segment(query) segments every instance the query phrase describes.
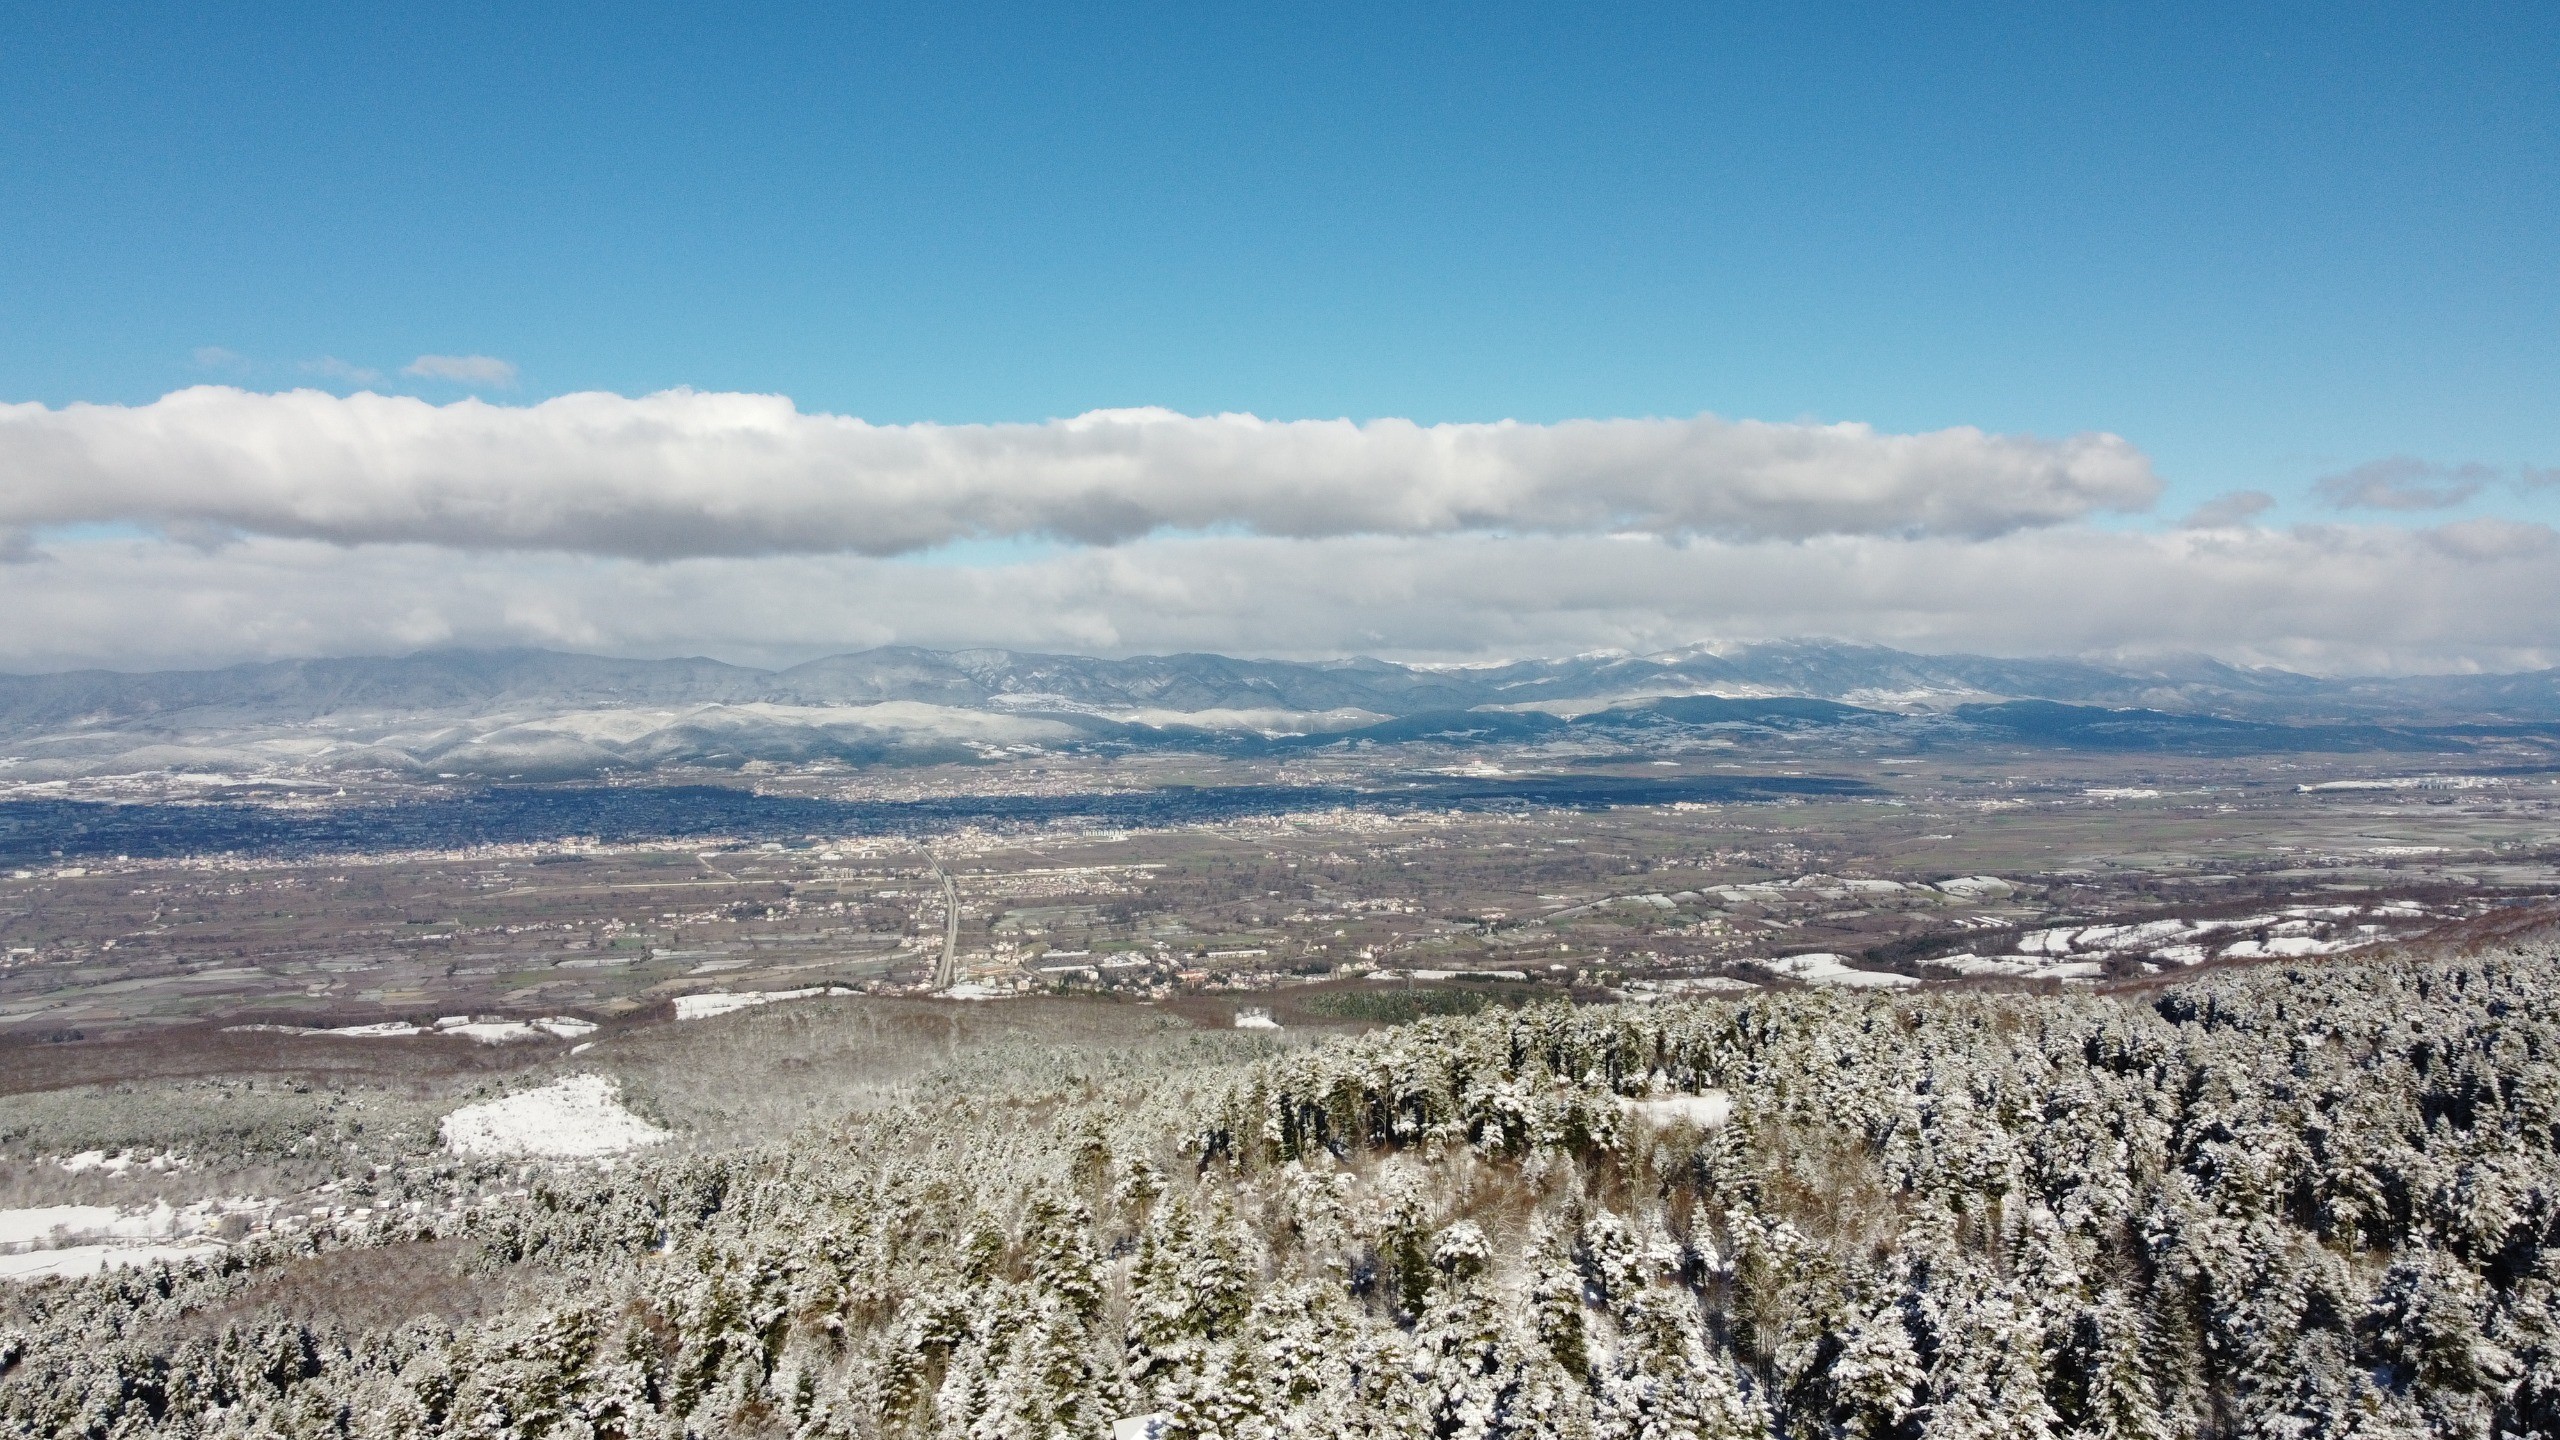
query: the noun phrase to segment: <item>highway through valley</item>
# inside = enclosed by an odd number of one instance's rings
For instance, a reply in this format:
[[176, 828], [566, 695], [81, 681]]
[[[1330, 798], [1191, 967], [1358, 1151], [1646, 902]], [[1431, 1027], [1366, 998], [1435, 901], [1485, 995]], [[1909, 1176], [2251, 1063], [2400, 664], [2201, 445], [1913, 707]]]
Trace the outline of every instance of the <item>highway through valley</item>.
[[945, 904], [945, 929], [942, 953], [935, 973], [934, 986], [937, 990], [947, 990], [957, 982], [957, 952], [960, 924], [960, 912], [955, 882], [939, 864], [939, 860], [928, 851], [927, 856], [934, 875], [941, 885]]

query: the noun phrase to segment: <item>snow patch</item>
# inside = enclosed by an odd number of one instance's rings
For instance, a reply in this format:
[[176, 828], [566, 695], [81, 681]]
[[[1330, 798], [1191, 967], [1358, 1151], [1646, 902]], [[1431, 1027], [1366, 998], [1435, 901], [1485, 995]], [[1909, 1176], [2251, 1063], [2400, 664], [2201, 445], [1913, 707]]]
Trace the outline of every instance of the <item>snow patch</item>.
[[1847, 964], [1847, 957], [1831, 953], [1812, 953], [1769, 959], [1758, 962], [1766, 968], [1808, 984], [1857, 988], [1904, 988], [1919, 985], [1917, 978], [1904, 975], [1854, 969]]
[[67, 1233], [104, 1231], [118, 1222], [124, 1213], [108, 1206], [58, 1205], [0, 1211], [0, 1248], [12, 1248], [30, 1245], [48, 1238], [57, 1230]]
[[54, 1277], [77, 1278], [94, 1275], [110, 1268], [164, 1261], [176, 1263], [203, 1258], [221, 1251], [224, 1247], [215, 1241], [184, 1244], [145, 1246], [92, 1245], [0, 1255], [0, 1280], [29, 1280]]
[[121, 1178], [137, 1167], [154, 1172], [185, 1168], [190, 1162], [171, 1151], [139, 1154], [127, 1149], [111, 1155], [102, 1150], [91, 1150], [64, 1157], [53, 1163], [68, 1174], [98, 1171]]
[[821, 986], [782, 991], [760, 992], [711, 992], [677, 997], [674, 1002], [677, 1020], [682, 1021], [711, 1018], [773, 1003], [823, 995], [846, 996], [856, 992], [841, 986]]
[[1675, 1095], [1646, 1098], [1619, 1097], [1619, 1108], [1629, 1117], [1657, 1130], [1685, 1124], [1701, 1129], [1711, 1129], [1723, 1125], [1730, 1117], [1732, 1107], [1731, 1096], [1722, 1090], [1710, 1090], [1694, 1095]]
[[2342, 952], [2367, 942], [2354, 939], [2322, 940], [2308, 936], [2295, 935], [2274, 937], [2264, 940], [2244, 940], [2225, 948], [2220, 954], [2227, 959], [2298, 958]]
[[456, 1110], [442, 1119], [439, 1133], [446, 1148], [459, 1155], [520, 1156], [580, 1158], [611, 1154], [664, 1141], [669, 1134], [621, 1106], [617, 1082], [603, 1075], [587, 1074], [567, 1077], [544, 1087]]
[[225, 1027], [225, 1032], [263, 1032], [344, 1038], [405, 1038], [423, 1035], [455, 1036], [490, 1045], [536, 1039], [546, 1036], [575, 1039], [595, 1032], [596, 1023], [570, 1016], [545, 1017], [529, 1021], [474, 1021], [462, 1015], [439, 1018], [431, 1028], [404, 1021], [382, 1022], [340, 1027], [311, 1027], [271, 1024], [248, 1024]]
[[1655, 990], [1663, 993], [1677, 995], [1698, 994], [1702, 995], [1743, 993], [1760, 989], [1754, 982], [1724, 976], [1677, 977], [1645, 982], [1631, 982], [1627, 988], [1631, 991]]
[[187, 1239], [213, 1230], [231, 1215], [245, 1215], [261, 1220], [274, 1210], [274, 1201], [236, 1198], [203, 1200], [178, 1208], [163, 1201], [139, 1210], [90, 1205], [60, 1205], [0, 1210], [0, 1281], [87, 1276], [115, 1266], [196, 1258], [222, 1250], [221, 1241]]
[[1966, 953], [1942, 957], [1929, 962], [1968, 977], [1992, 977], [2035, 980], [2083, 981], [2097, 979], [2102, 973], [2102, 965], [2096, 961], [2058, 961], [2048, 957], [2030, 955], [1988, 956]]

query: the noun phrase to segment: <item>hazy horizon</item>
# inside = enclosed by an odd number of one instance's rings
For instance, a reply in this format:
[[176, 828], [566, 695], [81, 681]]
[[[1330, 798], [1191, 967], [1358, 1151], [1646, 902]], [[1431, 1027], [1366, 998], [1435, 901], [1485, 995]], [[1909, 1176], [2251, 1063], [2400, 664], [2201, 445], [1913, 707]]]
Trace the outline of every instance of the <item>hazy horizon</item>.
[[635, 663], [705, 662], [759, 673], [778, 673], [828, 660], [884, 650], [908, 649], [941, 655], [974, 653], [1043, 656], [1115, 662], [1203, 657], [1244, 662], [1316, 666], [1372, 661], [1419, 671], [1467, 671], [1583, 660], [1652, 660], [1684, 653], [1736, 654], [1758, 648], [1801, 646], [1871, 650], [1923, 659], [2072, 664], [2137, 671], [2185, 662], [2338, 681], [2539, 675], [2560, 666], [2499, 668], [2448, 666], [2426, 669], [2312, 670], [2273, 664], [2234, 663], [2200, 651], [2030, 652], [2008, 654], [1950, 649], [1927, 650], [1809, 635], [1736, 640], [1697, 640], [1642, 652], [1618, 647], [1460, 659], [1402, 656], [1369, 652], [1237, 653], [1208, 650], [1042, 650], [991, 644], [918, 645], [905, 642], [842, 648], [814, 647], [803, 653], [765, 657], [680, 652], [634, 653], [534, 645], [437, 645], [398, 651], [270, 657], [205, 664], [63, 666], [47, 668], [0, 667], [0, 676], [30, 679], [81, 673], [136, 675], [204, 673], [261, 666], [340, 662], [394, 662], [447, 656], [531, 654]]

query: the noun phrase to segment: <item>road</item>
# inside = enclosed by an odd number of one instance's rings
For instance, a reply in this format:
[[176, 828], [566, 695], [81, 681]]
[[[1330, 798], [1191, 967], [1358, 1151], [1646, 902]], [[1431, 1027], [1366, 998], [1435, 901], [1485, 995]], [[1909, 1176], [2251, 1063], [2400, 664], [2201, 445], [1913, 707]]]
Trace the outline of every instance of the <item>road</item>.
[[934, 987], [938, 990], [947, 990], [957, 982], [957, 951], [960, 923], [960, 913], [955, 883], [939, 864], [938, 858], [927, 851], [928, 862], [943, 891], [946, 910], [945, 932], [942, 955], [935, 974]]

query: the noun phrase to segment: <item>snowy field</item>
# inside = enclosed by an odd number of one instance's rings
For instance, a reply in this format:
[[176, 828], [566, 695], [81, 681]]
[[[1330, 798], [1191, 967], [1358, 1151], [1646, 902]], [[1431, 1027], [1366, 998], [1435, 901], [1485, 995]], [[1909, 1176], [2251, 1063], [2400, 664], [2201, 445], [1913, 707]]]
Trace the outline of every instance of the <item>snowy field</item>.
[[2265, 913], [2210, 920], [2171, 918], [2135, 923], [2051, 926], [2021, 934], [2011, 955], [1953, 954], [1929, 962], [1962, 975], [2039, 980], [2084, 981], [2101, 977], [2107, 958], [2134, 958], [2148, 971], [2195, 965], [2215, 957], [2228, 960], [2294, 958], [2339, 954], [2392, 939], [2391, 923], [2451, 918], [2405, 902], [2379, 905], [2293, 906]]
[[70, 1204], [0, 1210], [0, 1280], [87, 1276], [112, 1267], [197, 1257], [222, 1249], [220, 1241], [190, 1238], [205, 1235], [233, 1215], [262, 1220], [275, 1202], [249, 1199], [213, 1199], [177, 1208], [164, 1201], [143, 1209]]
[[662, 1142], [669, 1133], [622, 1107], [616, 1082], [600, 1074], [570, 1076], [541, 1088], [458, 1109], [442, 1120], [439, 1133], [446, 1149], [463, 1156], [585, 1158], [609, 1155]]
[[1903, 988], [1919, 985], [1917, 978], [1898, 974], [1854, 969], [1847, 964], [1848, 957], [1832, 953], [1811, 953], [1776, 958], [1758, 962], [1769, 970], [1812, 985], [1858, 988]]
[[471, 1040], [488, 1045], [547, 1038], [578, 1040], [592, 1034], [599, 1028], [594, 1022], [571, 1016], [547, 1016], [529, 1021], [475, 1020], [465, 1015], [440, 1018], [432, 1026], [403, 1021], [381, 1022], [338, 1027], [311, 1027], [271, 1024], [248, 1024], [225, 1027], [228, 1033], [266, 1032], [342, 1038], [406, 1038], [424, 1035], [437, 1035]]
[[204, 1257], [224, 1249], [220, 1242], [203, 1242], [155, 1245], [82, 1245], [0, 1255], [0, 1282], [58, 1277], [78, 1278], [96, 1274], [106, 1269], [164, 1261], [174, 1262]]
[[827, 995], [846, 996], [856, 992], [843, 987], [808, 987], [794, 990], [763, 992], [711, 992], [677, 997], [674, 1002], [676, 1017], [680, 1022], [711, 1018], [773, 1003]]

